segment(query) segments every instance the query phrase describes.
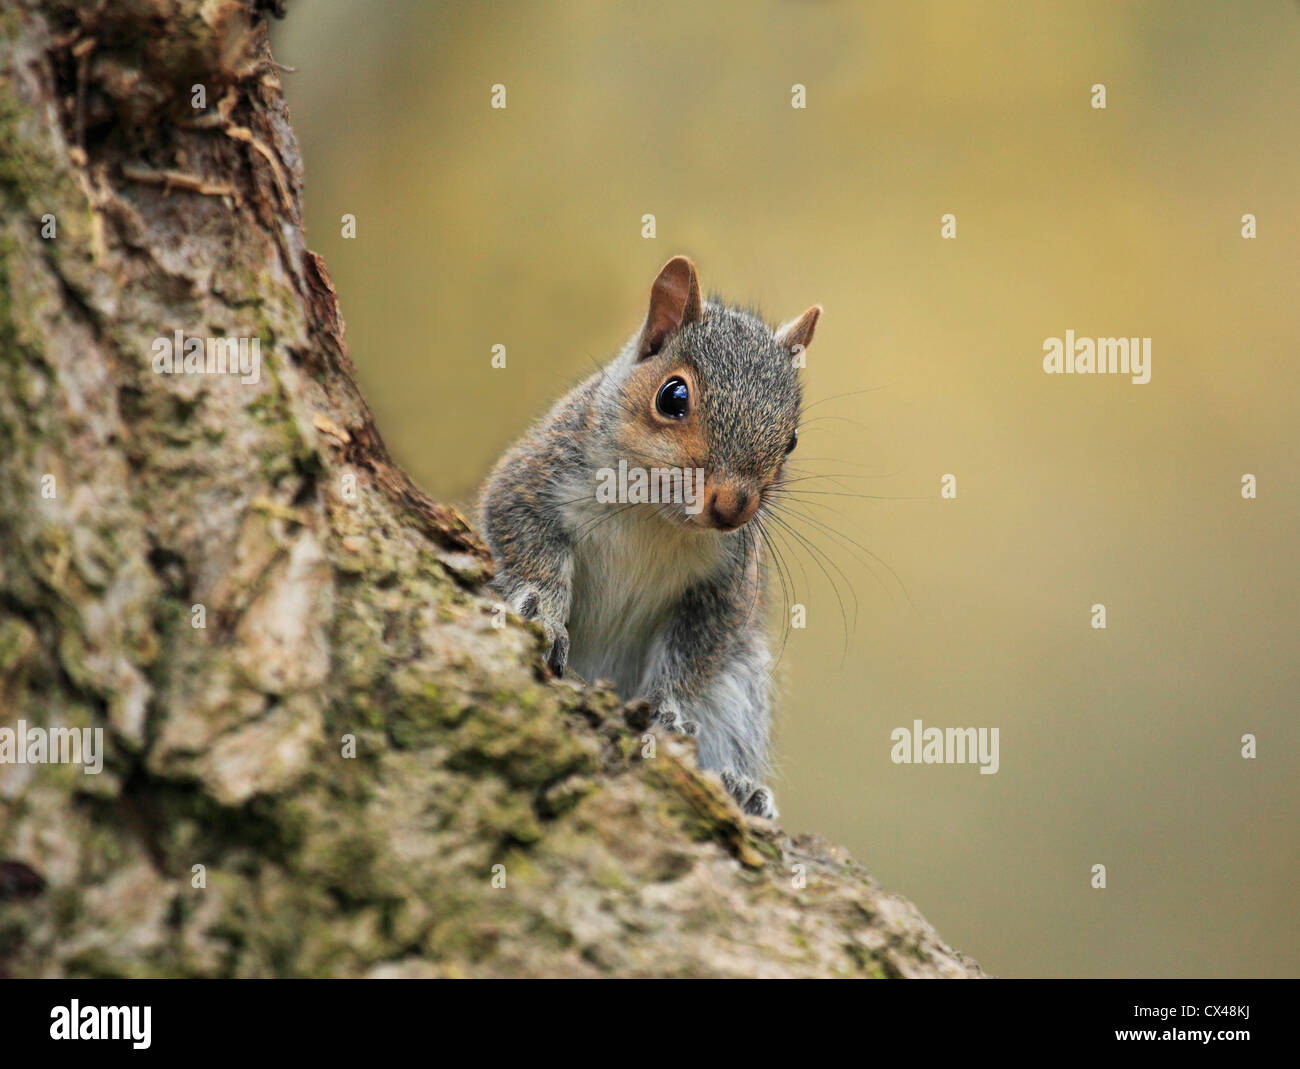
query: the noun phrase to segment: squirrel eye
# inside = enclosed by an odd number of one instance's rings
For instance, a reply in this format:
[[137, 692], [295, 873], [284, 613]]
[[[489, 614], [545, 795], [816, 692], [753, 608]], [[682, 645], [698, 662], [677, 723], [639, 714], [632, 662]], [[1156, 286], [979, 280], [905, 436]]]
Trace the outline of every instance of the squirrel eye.
[[793, 433], [786, 447], [786, 455], [792, 453], [796, 446], [798, 441], [798, 433], [797, 428]]
[[678, 420], [683, 419], [687, 416], [689, 409], [689, 390], [687, 384], [682, 378], [674, 376], [668, 379], [659, 389], [656, 399], [657, 410], [663, 415], [669, 418]]

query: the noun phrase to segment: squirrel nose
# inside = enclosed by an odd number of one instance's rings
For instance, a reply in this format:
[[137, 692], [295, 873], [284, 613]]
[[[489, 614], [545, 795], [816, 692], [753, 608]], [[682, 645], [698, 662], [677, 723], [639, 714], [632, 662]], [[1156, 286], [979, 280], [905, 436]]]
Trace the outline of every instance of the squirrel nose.
[[714, 488], [711, 492], [708, 501], [710, 518], [715, 525], [726, 530], [735, 529], [750, 520], [757, 510], [759, 499], [757, 495], [742, 487], [722, 485]]

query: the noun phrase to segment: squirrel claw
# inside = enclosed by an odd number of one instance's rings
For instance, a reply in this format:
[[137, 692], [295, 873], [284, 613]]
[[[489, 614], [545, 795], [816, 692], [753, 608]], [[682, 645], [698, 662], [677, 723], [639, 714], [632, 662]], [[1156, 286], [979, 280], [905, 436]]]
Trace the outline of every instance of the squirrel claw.
[[528, 584], [518, 592], [512, 600], [517, 615], [523, 620], [533, 620], [540, 624], [550, 645], [546, 660], [547, 667], [555, 677], [562, 677], [569, 660], [570, 641], [565, 624], [547, 612], [540, 591]]
[[519, 600], [517, 606], [517, 613], [521, 619], [530, 620], [538, 615], [540, 603], [540, 596], [535, 590], [528, 590]]
[[743, 804], [743, 809], [747, 814], [761, 817], [770, 820], [774, 820], [778, 817], [778, 813], [771, 790], [766, 787], [758, 787]]
[[685, 720], [675, 702], [669, 701], [664, 701], [657, 707], [654, 717], [655, 722], [669, 731], [687, 736], [698, 736], [699, 726], [697, 722]]
[[773, 820], [777, 818], [778, 814], [771, 789], [755, 783], [747, 777], [731, 771], [726, 771], [719, 773], [724, 786], [746, 814]]
[[560, 626], [557, 630], [549, 653], [547, 657], [547, 666], [554, 676], [558, 678], [563, 676], [568, 661], [570, 642], [567, 630]]

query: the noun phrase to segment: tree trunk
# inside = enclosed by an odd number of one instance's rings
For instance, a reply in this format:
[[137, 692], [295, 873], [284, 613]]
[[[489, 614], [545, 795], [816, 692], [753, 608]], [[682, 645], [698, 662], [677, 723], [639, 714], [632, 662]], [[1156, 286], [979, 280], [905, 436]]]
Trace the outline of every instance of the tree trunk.
[[[0, 972], [43, 976], [496, 975], [980, 975], [978, 966], [946, 946], [908, 903], [882, 892], [834, 846], [744, 818], [713, 778], [694, 771], [692, 741], [647, 735], [643, 708], [625, 707], [609, 692], [547, 680], [538, 629], [498, 615], [483, 586], [492, 567], [479, 538], [455, 510], [429, 501], [391, 461], [355, 382], [334, 290], [321, 260], [304, 247], [299, 200], [303, 174], [264, 24], [280, 0], [0, 0], [0, 729], [102, 728], [104, 770], [10, 759], [0, 765]], [[165, 374], [157, 361], [178, 330], [186, 337], [258, 339], [261, 375]]]

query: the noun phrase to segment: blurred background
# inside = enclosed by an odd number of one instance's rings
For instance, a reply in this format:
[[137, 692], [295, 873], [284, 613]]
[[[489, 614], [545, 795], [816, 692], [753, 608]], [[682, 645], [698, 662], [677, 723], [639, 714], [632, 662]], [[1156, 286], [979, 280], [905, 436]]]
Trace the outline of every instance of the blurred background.
[[[1300, 96], [1300, 6], [1290, 2], [1036, 3], [663, 2], [655, 5], [319, 0], [293, 8], [274, 40], [305, 162], [308, 236], [336, 281], [360, 379], [393, 452], [432, 495], [468, 508], [493, 460], [554, 398], [608, 357], [640, 323], [654, 273], [673, 253], [693, 256], [705, 287], [760, 306], [773, 322], [825, 305], [805, 377], [809, 414], [796, 456], [807, 474], [801, 530], [819, 553], [788, 543], [794, 599], [808, 606], [807, 629], [789, 633], [780, 664], [776, 790], [785, 826], [842, 841], [886, 887], [912, 898], [945, 938], [998, 975], [1291, 976], [1300, 973], [1297, 568]], [[1152, 337], [1152, 381], [1043, 374], [1043, 341], [1065, 334]], [[890, 763], [890, 731], [913, 723], [999, 728], [1001, 771]], [[1242, 500], [1242, 474], [1258, 477], [1258, 500]], [[1090, 627], [1092, 604], [1107, 605], [1107, 630]], [[958, 498], [939, 499], [943, 474], [956, 475]], [[1258, 758], [1242, 759], [1244, 733], [1258, 736]], [[1106, 890], [1090, 887], [1092, 865], [1107, 866]], [[940, 239], [943, 214], [956, 216], [956, 240]], [[1258, 238], [1242, 239], [1244, 213], [1257, 216]], [[496, 83], [506, 85], [506, 109], [488, 106]], [[342, 214], [356, 215], [356, 238], [341, 237]], [[506, 346], [507, 369], [491, 368], [493, 345]], [[805, 85], [807, 109], [791, 108], [794, 84]], [[1106, 110], [1091, 107], [1095, 83], [1106, 85]], [[656, 215], [656, 237], [642, 238], [644, 214]]]

